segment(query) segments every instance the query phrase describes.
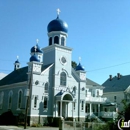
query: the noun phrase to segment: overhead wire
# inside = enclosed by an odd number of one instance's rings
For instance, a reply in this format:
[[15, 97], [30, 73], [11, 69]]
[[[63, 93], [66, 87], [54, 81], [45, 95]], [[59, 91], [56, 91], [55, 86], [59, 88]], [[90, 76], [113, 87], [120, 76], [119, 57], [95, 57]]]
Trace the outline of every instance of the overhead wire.
[[[130, 60], [129, 62], [126, 62], [114, 65], [110, 66], [108, 66], [104, 67], [91, 70], [86, 71], [88, 72], [92, 72], [102, 70], [111, 68], [123, 65], [128, 64], [130, 64]], [[0, 67], [0, 71], [13, 71], [11, 70], [5, 69], [1, 69]], [[8, 60], [0, 59], [2, 61], [15, 61], [13, 60]], [[20, 61], [21, 64], [21, 62], [24, 63], [22, 62], [27, 63], [25, 61]]]

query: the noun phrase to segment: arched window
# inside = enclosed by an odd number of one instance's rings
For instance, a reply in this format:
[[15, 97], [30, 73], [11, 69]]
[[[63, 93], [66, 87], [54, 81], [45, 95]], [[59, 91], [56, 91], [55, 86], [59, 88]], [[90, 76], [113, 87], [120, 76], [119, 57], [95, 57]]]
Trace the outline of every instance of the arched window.
[[45, 83], [44, 93], [48, 93], [48, 83]]
[[61, 39], [61, 45], [64, 46], [65, 46], [65, 38], [63, 36]]
[[8, 109], [11, 109], [12, 105], [13, 92], [12, 89], [9, 93], [8, 98]]
[[4, 92], [0, 92], [0, 109], [2, 109], [4, 96]]
[[59, 44], [59, 38], [60, 37], [56, 36], [54, 38], [54, 44]]
[[52, 45], [52, 37], [50, 37], [49, 40], [49, 46]]
[[48, 98], [46, 97], [44, 97], [44, 101], [43, 108], [46, 109], [47, 109], [48, 102]]
[[81, 101], [81, 110], [84, 110], [84, 101]]
[[36, 95], [34, 98], [34, 108], [38, 107], [37, 106], [37, 101], [38, 97]]
[[99, 90], [97, 90], [97, 97], [99, 97]]
[[76, 86], [74, 86], [73, 89], [73, 94], [75, 98], [76, 95]]
[[18, 108], [21, 108], [22, 102], [22, 95], [23, 93], [21, 89], [18, 93]]
[[86, 98], [88, 94], [88, 93], [87, 89], [85, 92], [86, 92]]
[[60, 75], [60, 85], [65, 86], [66, 86], [66, 73], [64, 72], [63, 71]]

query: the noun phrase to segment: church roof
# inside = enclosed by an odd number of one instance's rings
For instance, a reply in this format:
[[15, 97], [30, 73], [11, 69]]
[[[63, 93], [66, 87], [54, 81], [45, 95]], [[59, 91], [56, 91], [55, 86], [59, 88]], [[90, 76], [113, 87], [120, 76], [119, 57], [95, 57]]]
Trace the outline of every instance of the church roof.
[[35, 47], [34, 45], [31, 49], [31, 53], [36, 53], [34, 52], [43, 53], [38, 44], [37, 43]]
[[127, 89], [130, 84], [130, 75], [125, 75], [127, 76], [121, 76], [119, 79], [117, 76], [113, 77], [110, 81], [110, 78], [105, 81], [105, 82], [101, 85], [105, 87], [104, 92], [110, 92], [125, 91]]
[[28, 74], [27, 76], [28, 67], [27, 66], [16, 70], [15, 70], [9, 74], [1, 80], [0, 81], [0, 86], [5, 85], [7, 85], [21, 82], [27, 81], [28, 76], [27, 78]]
[[80, 71], [84, 71], [84, 68], [83, 67], [79, 62], [78, 67], [77, 65], [75, 70], [77, 71], [82, 70]]
[[68, 32], [68, 26], [66, 22], [60, 19], [59, 18], [58, 16], [57, 18], [53, 20], [48, 24], [47, 29], [48, 33], [54, 31], [62, 31], [66, 33]]
[[16, 63], [20, 63], [18, 59], [14, 62]]
[[37, 54], [36, 56], [35, 54], [30, 57], [30, 62], [33, 61], [40, 62], [40, 61], [37, 56]]
[[[13, 71], [1, 80], [0, 81], [0, 86], [14, 84], [15, 83], [24, 82], [28, 80], [28, 73], [27, 75], [28, 70], [28, 66], [25, 66], [27, 67], [20, 68], [16, 70]], [[42, 67], [42, 71], [43, 71], [48, 68], [51, 64], [43, 66]]]

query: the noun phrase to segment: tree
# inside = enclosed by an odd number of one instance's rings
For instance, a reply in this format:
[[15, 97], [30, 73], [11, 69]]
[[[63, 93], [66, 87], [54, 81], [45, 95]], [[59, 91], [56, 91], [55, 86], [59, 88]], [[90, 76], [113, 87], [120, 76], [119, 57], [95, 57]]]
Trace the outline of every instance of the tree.
[[76, 68], [77, 64], [75, 61], [72, 61], [71, 64], [74, 69]]

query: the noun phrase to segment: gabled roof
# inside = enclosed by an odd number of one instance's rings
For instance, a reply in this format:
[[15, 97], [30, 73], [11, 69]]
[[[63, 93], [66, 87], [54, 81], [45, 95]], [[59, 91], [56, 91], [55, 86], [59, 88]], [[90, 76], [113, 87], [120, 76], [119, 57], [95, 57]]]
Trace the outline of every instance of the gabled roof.
[[[15, 70], [9, 74], [1, 80], [0, 81], [0, 86], [14, 84], [15, 83], [24, 82], [28, 80], [28, 73], [27, 75], [28, 70], [28, 66], [22, 68], [20, 68], [16, 70]], [[48, 68], [51, 64], [47, 65], [43, 66], [45, 65], [42, 66], [42, 71], [43, 71]]]
[[97, 83], [87, 78], [86, 79], [86, 85], [90, 85], [97, 86], [102, 86]]
[[1, 80], [0, 81], [0, 86], [5, 85], [7, 85], [21, 82], [27, 81], [28, 75], [27, 76], [28, 68], [27, 66], [16, 70], [15, 70], [9, 74]]
[[110, 80], [111, 79], [108, 79], [101, 85], [105, 87], [104, 92], [114, 92], [121, 91], [125, 91], [130, 84], [130, 75], [125, 75], [127, 76], [122, 76], [118, 79], [116, 76]]
[[94, 88], [100, 89], [104, 89], [104, 87], [97, 83], [87, 78], [86, 79], [86, 83], [87, 87], [89, 87], [93, 89]]

